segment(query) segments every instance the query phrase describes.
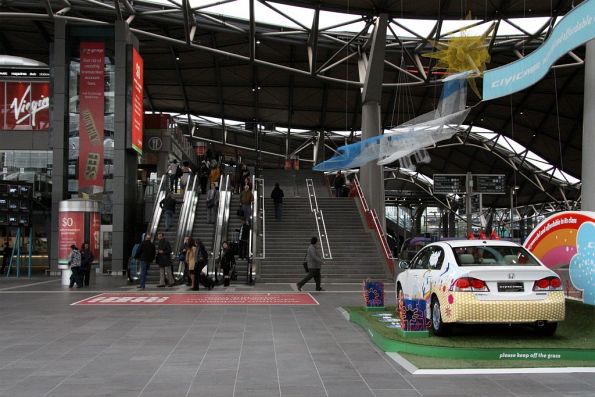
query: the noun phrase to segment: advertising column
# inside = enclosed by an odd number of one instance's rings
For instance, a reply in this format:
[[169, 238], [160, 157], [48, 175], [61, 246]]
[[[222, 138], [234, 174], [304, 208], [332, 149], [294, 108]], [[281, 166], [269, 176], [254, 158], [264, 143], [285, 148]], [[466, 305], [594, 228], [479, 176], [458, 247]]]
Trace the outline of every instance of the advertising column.
[[83, 242], [88, 242], [94, 258], [94, 262], [97, 262], [99, 257], [99, 235], [100, 223], [99, 203], [95, 201], [91, 200], [72, 199], [60, 202], [59, 209], [58, 258], [59, 269], [62, 269], [62, 285], [69, 285], [70, 271], [68, 264], [72, 244], [81, 249]]
[[91, 193], [103, 192], [104, 135], [104, 86], [105, 50], [103, 42], [80, 42], [80, 81], [79, 104], [80, 129], [79, 134], [79, 158], [78, 173], [79, 191]]

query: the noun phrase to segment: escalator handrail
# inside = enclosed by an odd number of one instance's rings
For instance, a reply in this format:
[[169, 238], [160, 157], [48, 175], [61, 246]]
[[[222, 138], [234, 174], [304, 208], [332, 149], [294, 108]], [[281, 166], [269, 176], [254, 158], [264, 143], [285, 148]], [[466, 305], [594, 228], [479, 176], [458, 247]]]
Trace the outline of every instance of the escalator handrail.
[[207, 270], [209, 275], [216, 273], [216, 265], [219, 260], [224, 233], [227, 229], [226, 219], [226, 208], [228, 218], [228, 211], [229, 201], [228, 196], [230, 195], [229, 188], [229, 175], [221, 175], [219, 185], [219, 203], [217, 211], [217, 217], [213, 239], [212, 254], [208, 264]]
[[162, 211], [162, 210], [159, 204], [165, 197], [167, 187], [167, 183], [165, 181], [168, 176], [167, 174], [163, 174], [157, 191], [155, 194], [155, 199], [153, 207], [152, 215], [147, 231], [151, 236], [151, 241], [154, 241], [156, 232], [158, 227]]
[[195, 204], [195, 198], [197, 194], [196, 188], [197, 186], [197, 175], [194, 175], [187, 187], [184, 194], [183, 199], [182, 207], [180, 211], [180, 215], [174, 248], [174, 253], [180, 252], [182, 248], [184, 239], [188, 234], [188, 223], [192, 212], [192, 208]]

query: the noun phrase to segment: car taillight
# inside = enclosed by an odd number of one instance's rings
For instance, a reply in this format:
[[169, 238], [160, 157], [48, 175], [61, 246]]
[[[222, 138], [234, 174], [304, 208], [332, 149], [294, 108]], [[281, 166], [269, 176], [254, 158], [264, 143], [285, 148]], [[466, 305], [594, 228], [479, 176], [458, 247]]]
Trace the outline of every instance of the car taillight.
[[456, 280], [453, 285], [453, 290], [459, 292], [485, 292], [489, 291], [489, 289], [484, 281], [476, 278], [468, 277], [464, 277]]
[[533, 291], [557, 291], [562, 290], [561, 285], [561, 280], [557, 277], [551, 276], [535, 281], [533, 288]]

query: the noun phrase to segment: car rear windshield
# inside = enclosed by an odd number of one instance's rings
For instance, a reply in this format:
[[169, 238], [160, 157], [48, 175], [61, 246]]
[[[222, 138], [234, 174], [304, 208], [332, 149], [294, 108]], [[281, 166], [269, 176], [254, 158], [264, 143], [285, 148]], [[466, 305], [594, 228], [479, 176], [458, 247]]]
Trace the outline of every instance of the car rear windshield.
[[539, 266], [539, 264], [523, 247], [505, 246], [468, 246], [466, 247], [453, 247], [453, 251], [459, 266], [508, 266], [512, 265], [517, 266]]

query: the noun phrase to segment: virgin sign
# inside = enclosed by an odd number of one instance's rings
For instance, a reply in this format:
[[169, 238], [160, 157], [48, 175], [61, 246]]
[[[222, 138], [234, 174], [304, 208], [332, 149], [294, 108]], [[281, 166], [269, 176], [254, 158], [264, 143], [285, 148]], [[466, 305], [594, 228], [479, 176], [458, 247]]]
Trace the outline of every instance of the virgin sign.
[[2, 106], [2, 118], [0, 121], [0, 127], [5, 130], [48, 130], [49, 126], [49, 84], [46, 82], [0, 82], [0, 103]]

